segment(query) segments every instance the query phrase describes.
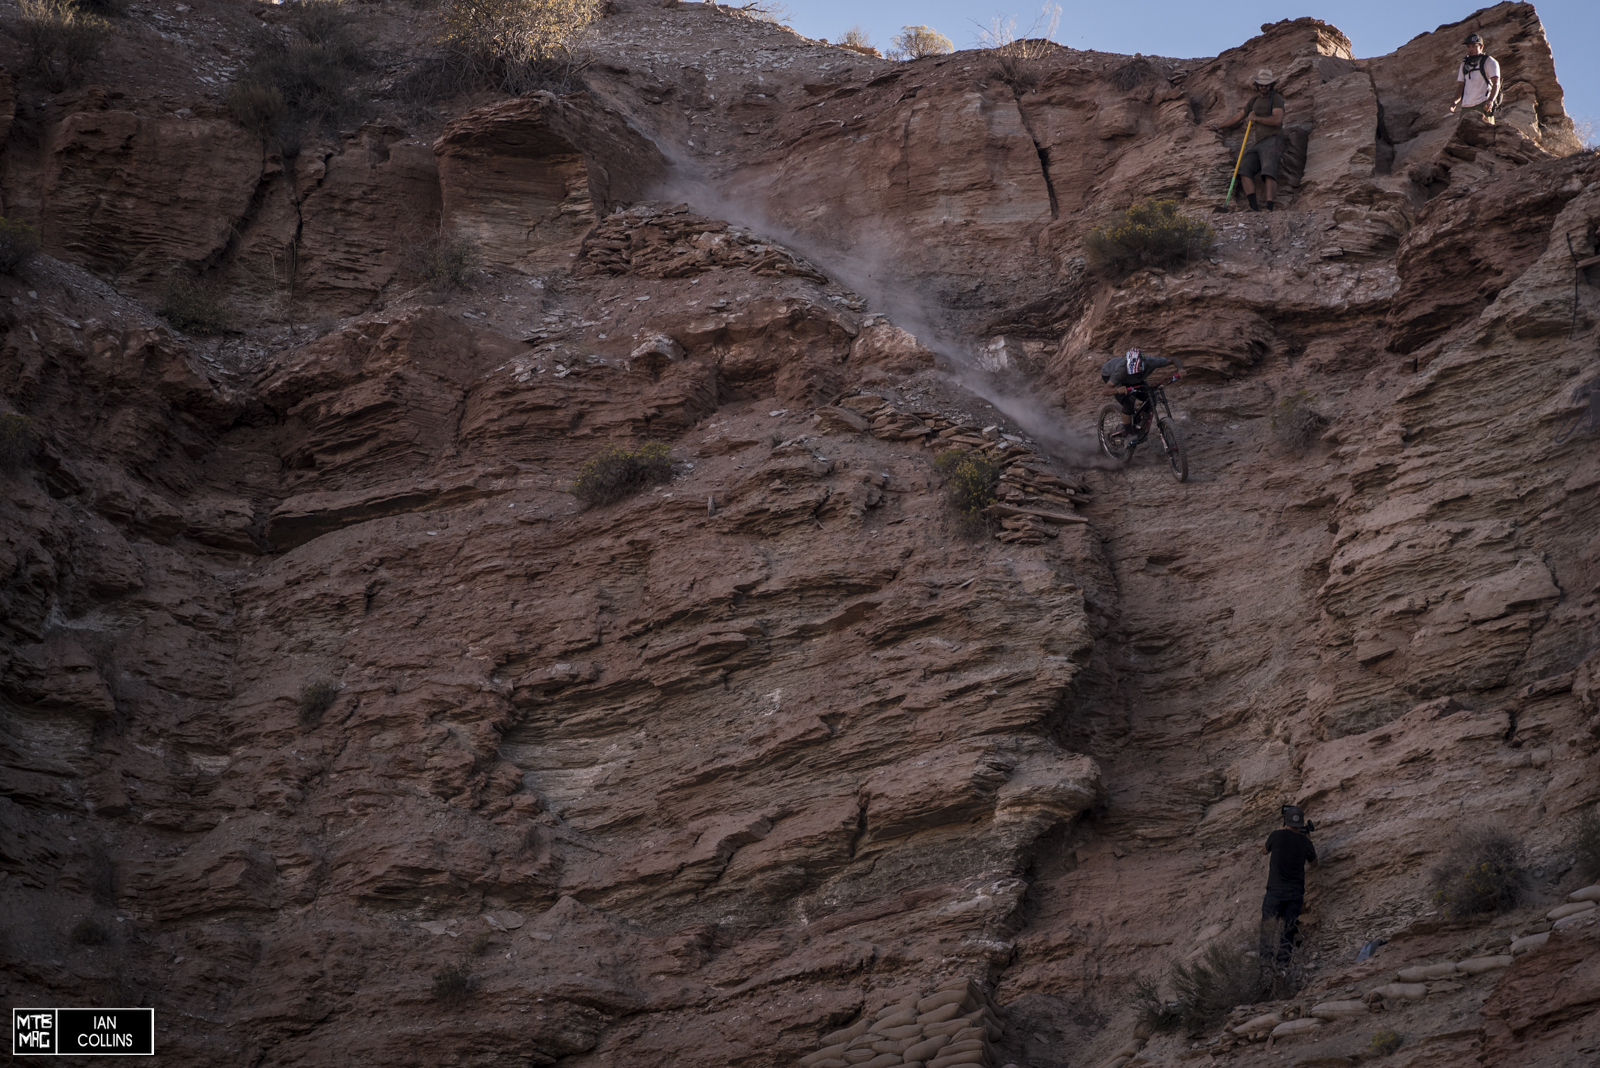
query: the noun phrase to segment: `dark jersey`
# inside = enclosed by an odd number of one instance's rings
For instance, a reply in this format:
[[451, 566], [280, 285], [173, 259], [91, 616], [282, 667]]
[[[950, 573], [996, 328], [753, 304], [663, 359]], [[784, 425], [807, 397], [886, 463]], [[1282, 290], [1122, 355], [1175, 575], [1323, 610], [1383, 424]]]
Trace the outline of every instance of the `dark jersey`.
[[1255, 118], [1269, 118], [1276, 109], [1286, 109], [1286, 102], [1283, 96], [1275, 91], [1265, 95], [1254, 96], [1246, 106], [1246, 111]]
[[1103, 381], [1114, 386], [1126, 386], [1145, 385], [1147, 377], [1151, 372], [1160, 368], [1172, 365], [1173, 361], [1163, 357], [1145, 356], [1144, 361], [1144, 370], [1137, 376], [1127, 375], [1125, 358], [1119, 357], [1109, 360], [1102, 366], [1101, 373]]
[[1267, 887], [1268, 892], [1277, 891], [1304, 896], [1304, 867], [1307, 862], [1316, 862], [1316, 852], [1309, 835], [1284, 828], [1270, 833], [1265, 846], [1270, 852], [1269, 877]]

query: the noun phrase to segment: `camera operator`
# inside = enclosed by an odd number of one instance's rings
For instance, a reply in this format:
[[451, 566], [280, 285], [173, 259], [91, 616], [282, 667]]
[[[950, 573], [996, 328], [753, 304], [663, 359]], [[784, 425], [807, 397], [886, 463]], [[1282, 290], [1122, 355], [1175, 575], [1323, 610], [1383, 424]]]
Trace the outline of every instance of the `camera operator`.
[[[1282, 925], [1275, 961], [1280, 967], [1287, 964], [1294, 947], [1293, 938], [1304, 901], [1305, 890], [1304, 869], [1306, 864], [1316, 869], [1318, 856], [1309, 836], [1315, 827], [1297, 806], [1285, 805], [1281, 808], [1283, 827], [1270, 833], [1261, 852], [1270, 856], [1269, 877], [1262, 907], [1263, 925], [1278, 920]], [[1264, 961], [1273, 949], [1266, 944], [1264, 935], [1261, 950]]]

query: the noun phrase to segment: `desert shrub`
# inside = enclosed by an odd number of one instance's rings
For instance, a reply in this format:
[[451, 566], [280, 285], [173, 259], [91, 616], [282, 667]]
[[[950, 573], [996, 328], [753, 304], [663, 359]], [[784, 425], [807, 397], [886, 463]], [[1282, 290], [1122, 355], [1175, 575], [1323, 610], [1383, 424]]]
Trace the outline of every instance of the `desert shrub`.
[[450, 965], [434, 972], [432, 984], [432, 992], [435, 999], [447, 1005], [458, 1004], [465, 1000], [472, 988], [472, 976], [469, 968], [464, 965]]
[[13, 472], [20, 469], [30, 461], [37, 447], [37, 433], [31, 418], [15, 413], [0, 414], [0, 471]]
[[468, 946], [467, 952], [469, 956], [476, 956], [481, 955], [490, 943], [492, 935], [488, 932], [482, 932], [477, 935]]
[[989, 27], [979, 32], [979, 43], [991, 65], [992, 73], [1019, 94], [1030, 91], [1038, 85], [1043, 75], [1043, 59], [1058, 47], [1051, 39], [1058, 26], [1061, 10], [1060, 5], [1046, 5], [1041, 15], [1029, 29], [1018, 36], [1015, 19], [1002, 20], [999, 16], [993, 18]]
[[1269, 423], [1274, 439], [1285, 448], [1302, 455], [1307, 452], [1329, 423], [1328, 418], [1315, 408], [1316, 398], [1304, 389], [1300, 389], [1279, 401], [1272, 413]]
[[81, 945], [101, 945], [106, 941], [107, 933], [103, 927], [91, 919], [85, 918], [75, 925], [70, 934], [70, 938], [73, 943]]
[[773, 0], [753, 0], [741, 5], [720, 5], [719, 10], [726, 14], [755, 21], [761, 21], [779, 24], [792, 22], [792, 15], [787, 5]]
[[1600, 879], [1600, 813], [1591, 807], [1579, 815], [1574, 823], [1572, 835], [1572, 845], [1575, 872], [1579, 878], [1587, 880]]
[[671, 481], [672, 463], [668, 446], [660, 442], [649, 442], [634, 452], [615, 446], [608, 446], [599, 454], [584, 464], [572, 488], [573, 495], [592, 505], [606, 504], [619, 500], [648, 486]]
[[289, 109], [281, 91], [273, 83], [254, 77], [246, 77], [230, 84], [225, 95], [226, 102], [235, 119], [248, 131], [265, 141], [278, 131], [287, 117]]
[[305, 727], [312, 727], [319, 723], [323, 714], [331, 708], [337, 697], [338, 689], [335, 683], [327, 679], [321, 679], [308, 684], [301, 690], [298, 703], [299, 722]]
[[1135, 203], [1105, 226], [1092, 229], [1083, 240], [1088, 265], [1112, 277], [1121, 277], [1141, 268], [1152, 267], [1171, 269], [1204, 256], [1214, 242], [1215, 232], [1209, 224], [1183, 214], [1174, 200]]
[[953, 43], [950, 38], [926, 25], [902, 26], [902, 32], [892, 39], [893, 48], [890, 53], [890, 58], [902, 60], [912, 60], [931, 56], [948, 54], [954, 51]]
[[232, 321], [232, 311], [225, 302], [221, 286], [215, 282], [176, 275], [168, 280], [163, 289], [158, 313], [176, 329], [198, 335], [222, 333]]
[[425, 281], [437, 283], [445, 288], [458, 291], [470, 288], [478, 269], [480, 254], [479, 246], [469, 238], [458, 234], [444, 234], [413, 246], [407, 254], [408, 263], [414, 273]]
[[39, 77], [49, 90], [59, 91], [74, 83], [81, 75], [84, 67], [100, 55], [113, 31], [110, 22], [71, 0], [19, 0], [20, 34], [27, 57], [28, 70]]
[[23, 221], [0, 218], [0, 273], [13, 274], [22, 268], [40, 249], [42, 244], [37, 230], [31, 225]]
[[955, 449], [940, 453], [935, 460], [936, 465], [947, 474], [947, 490], [952, 505], [965, 517], [974, 518], [985, 508], [996, 500], [996, 489], [1001, 471], [994, 462], [978, 453]]
[[1177, 962], [1170, 967], [1169, 982], [1175, 994], [1171, 999], [1163, 999], [1155, 982], [1144, 978], [1135, 983], [1133, 998], [1139, 1024], [1156, 1033], [1184, 1032], [1195, 1033], [1216, 1026], [1234, 1007], [1258, 1001], [1269, 992], [1269, 976], [1265, 974], [1260, 958], [1242, 947], [1212, 944], [1193, 963]]
[[1506, 831], [1495, 827], [1480, 826], [1459, 829], [1433, 872], [1434, 902], [1453, 917], [1507, 911], [1519, 905], [1526, 889], [1525, 852], [1520, 842]]
[[1401, 1035], [1392, 1028], [1383, 1028], [1376, 1032], [1372, 1037], [1369, 1043], [1370, 1050], [1375, 1054], [1380, 1056], [1392, 1053], [1399, 1049], [1403, 1041]]
[[838, 42], [840, 46], [856, 50], [875, 50], [867, 31], [858, 24], [849, 28]]
[[1147, 60], [1141, 57], [1136, 57], [1121, 65], [1112, 72], [1108, 79], [1113, 87], [1124, 92], [1128, 92], [1145, 82], [1159, 77], [1155, 67]]
[[518, 94], [541, 88], [566, 89], [577, 68], [579, 52], [592, 26], [604, 11], [604, 0], [451, 0], [445, 5], [438, 43], [443, 49], [444, 67], [434, 73], [443, 93], [482, 85]]

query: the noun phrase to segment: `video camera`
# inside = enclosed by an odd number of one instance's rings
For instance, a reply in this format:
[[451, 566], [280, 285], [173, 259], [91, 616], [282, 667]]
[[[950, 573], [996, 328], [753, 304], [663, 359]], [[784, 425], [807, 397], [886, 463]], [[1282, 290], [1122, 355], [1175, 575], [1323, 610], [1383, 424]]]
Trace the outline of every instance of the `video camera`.
[[1315, 829], [1314, 823], [1304, 817], [1303, 810], [1297, 806], [1291, 805], [1282, 805], [1281, 812], [1283, 822], [1292, 828], [1303, 831], [1308, 834], [1312, 833]]

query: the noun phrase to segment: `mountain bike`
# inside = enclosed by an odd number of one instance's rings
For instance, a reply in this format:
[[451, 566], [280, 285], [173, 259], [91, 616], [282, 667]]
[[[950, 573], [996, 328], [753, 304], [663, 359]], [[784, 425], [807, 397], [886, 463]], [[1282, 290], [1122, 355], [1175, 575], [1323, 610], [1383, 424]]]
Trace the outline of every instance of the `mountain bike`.
[[1174, 378], [1164, 383], [1150, 383], [1132, 388], [1135, 410], [1131, 426], [1125, 427], [1122, 422], [1122, 410], [1119, 404], [1108, 404], [1100, 412], [1098, 423], [1099, 440], [1106, 454], [1120, 464], [1128, 463], [1138, 445], [1147, 439], [1153, 423], [1174, 477], [1180, 483], [1186, 481], [1188, 470], [1186, 449], [1164, 394], [1163, 385], [1178, 380]]

